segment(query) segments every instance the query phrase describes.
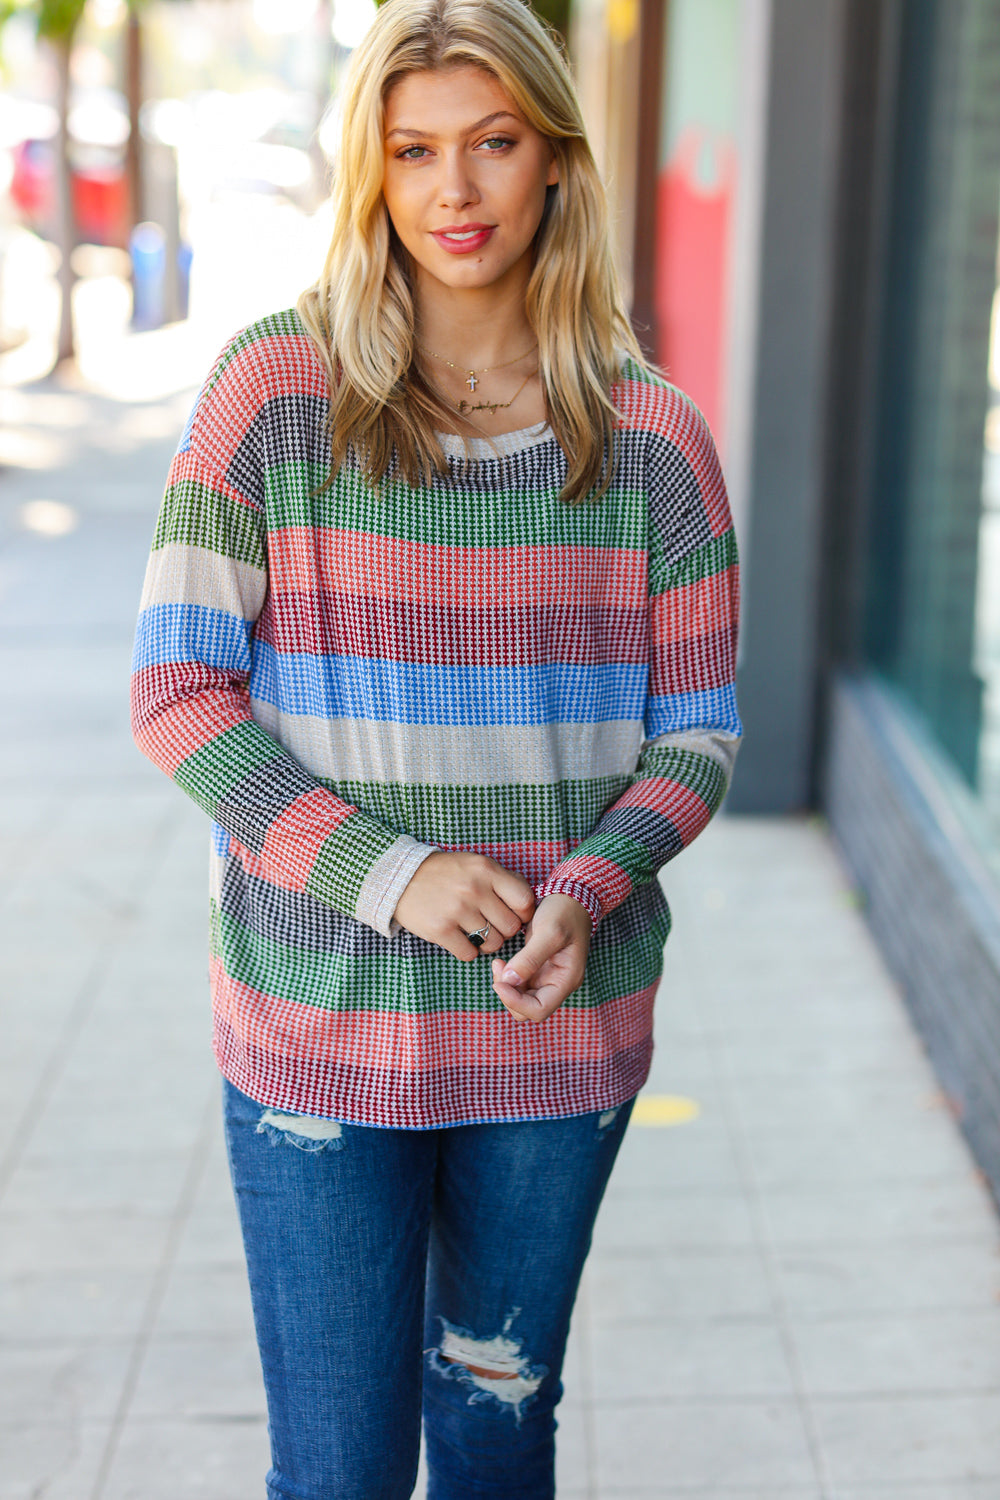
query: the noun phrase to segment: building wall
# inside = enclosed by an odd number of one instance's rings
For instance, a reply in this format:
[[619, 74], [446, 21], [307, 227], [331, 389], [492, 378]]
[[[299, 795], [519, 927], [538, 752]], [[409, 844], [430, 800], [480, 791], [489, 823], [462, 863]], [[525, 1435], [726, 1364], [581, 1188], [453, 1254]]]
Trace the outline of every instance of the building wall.
[[741, 21], [740, 0], [670, 0], [663, 65], [656, 229], [656, 282], [657, 358], [674, 382], [691, 395], [705, 415], [721, 449], [725, 449], [726, 333], [733, 221], [739, 171], [737, 131], [740, 96], [738, 74]]

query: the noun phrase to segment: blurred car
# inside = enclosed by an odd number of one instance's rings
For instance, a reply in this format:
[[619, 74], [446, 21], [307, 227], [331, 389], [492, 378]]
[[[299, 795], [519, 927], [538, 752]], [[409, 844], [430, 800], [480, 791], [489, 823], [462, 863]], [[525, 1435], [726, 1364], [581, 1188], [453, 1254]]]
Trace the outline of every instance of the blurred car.
[[[128, 137], [128, 119], [123, 98], [111, 91], [94, 91], [84, 96], [69, 113], [70, 182], [78, 242], [123, 248], [127, 245], [129, 226], [125, 147]], [[56, 150], [57, 118], [54, 110], [31, 101], [8, 100], [1, 125], [13, 161], [8, 194], [22, 222], [46, 239], [56, 238]]]

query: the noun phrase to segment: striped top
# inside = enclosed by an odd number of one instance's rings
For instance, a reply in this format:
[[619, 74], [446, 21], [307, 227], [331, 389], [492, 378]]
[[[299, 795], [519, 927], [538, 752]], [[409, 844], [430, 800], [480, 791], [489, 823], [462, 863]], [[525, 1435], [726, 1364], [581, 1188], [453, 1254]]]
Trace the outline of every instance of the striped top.
[[[224, 1075], [261, 1104], [355, 1123], [409, 1128], [568, 1115], [616, 1106], [635, 1094], [649, 1071], [652, 1007], [671, 918], [655, 872], [703, 829], [724, 796], [740, 731], [733, 686], [737, 595], [736, 549], [722, 476], [707, 425], [689, 399], [630, 361], [612, 395], [623, 416], [615, 481], [603, 500], [570, 506], [559, 499], [566, 459], [547, 428], [498, 440], [498, 453], [448, 443], [448, 474], [421, 488], [394, 478], [376, 495], [350, 460], [329, 481], [328, 380], [296, 313], [286, 311], [258, 322], [230, 341], [207, 378], [173, 462], [149, 560], [134, 655], [133, 726], [139, 747], [213, 818], [210, 960], [215, 1052]], [[422, 859], [436, 848], [475, 850], [524, 875], [539, 898], [560, 891], [583, 903], [595, 926], [583, 985], [542, 1026], [515, 1021], [492, 991], [489, 958], [466, 963], [398, 926], [394, 905]], [[498, 951], [506, 959], [522, 946], [518, 936]]]

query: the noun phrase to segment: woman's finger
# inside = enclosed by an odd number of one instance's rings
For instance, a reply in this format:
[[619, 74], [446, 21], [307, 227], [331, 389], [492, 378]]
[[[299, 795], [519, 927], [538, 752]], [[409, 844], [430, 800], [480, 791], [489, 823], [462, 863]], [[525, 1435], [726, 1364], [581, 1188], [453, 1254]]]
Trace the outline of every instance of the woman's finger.
[[518, 928], [531, 919], [535, 907], [534, 890], [525, 878], [497, 863], [493, 881], [493, 888], [500, 900], [518, 921]]

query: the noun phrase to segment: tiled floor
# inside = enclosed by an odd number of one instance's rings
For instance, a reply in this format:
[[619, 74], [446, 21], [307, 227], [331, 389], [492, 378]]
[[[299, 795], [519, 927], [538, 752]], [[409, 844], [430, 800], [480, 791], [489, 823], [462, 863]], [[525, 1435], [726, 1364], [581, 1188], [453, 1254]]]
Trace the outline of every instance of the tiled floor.
[[[658, 1051], [647, 1095], [694, 1100], [698, 1112], [685, 1123], [632, 1127], [604, 1207], [576, 1318], [561, 1427], [560, 1496], [586, 1500], [1000, 1500], [1000, 1233], [996, 1211], [942, 1099], [820, 824], [802, 820], [724, 819], [664, 874], [676, 919], [658, 1011]], [[0, 1338], [0, 1500], [248, 1500], [261, 1494], [266, 1455], [263, 1400], [217, 1116], [217, 1081], [209, 1055], [204, 946], [205, 829], [201, 815], [139, 758], [126, 735], [125, 691], [131, 624], [159, 486], [185, 396], [163, 413], [46, 386], [18, 393], [12, 423], [35, 467], [8, 470], [0, 498], [0, 653], [8, 726], [0, 746]], [[78, 525], [65, 536], [35, 535], [19, 526], [22, 504], [39, 497], [72, 505]]]

